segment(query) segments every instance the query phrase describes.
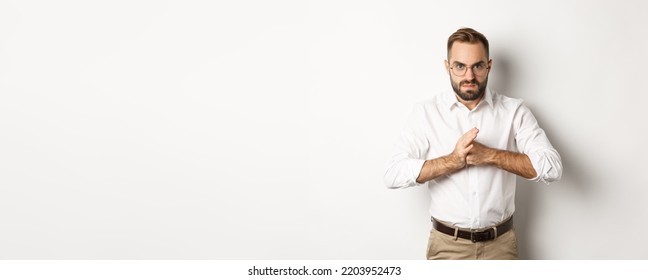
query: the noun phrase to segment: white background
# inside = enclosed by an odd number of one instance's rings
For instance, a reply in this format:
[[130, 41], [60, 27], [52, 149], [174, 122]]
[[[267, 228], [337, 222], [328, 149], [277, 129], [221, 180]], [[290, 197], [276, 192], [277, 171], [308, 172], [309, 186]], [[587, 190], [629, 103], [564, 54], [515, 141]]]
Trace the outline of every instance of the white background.
[[646, 190], [646, 87], [648, 3], [637, 1], [329, 1], [78, 1], [0, 1], [0, 259], [423, 259], [430, 227], [426, 189], [387, 190], [382, 183], [384, 168], [401, 127], [414, 104], [450, 87], [443, 65], [447, 37], [459, 27], [473, 27], [488, 36], [494, 63], [489, 85], [505, 95], [524, 99], [562, 156], [564, 165], [563, 181], [549, 186], [518, 180], [516, 223], [523, 259], [648, 259]]

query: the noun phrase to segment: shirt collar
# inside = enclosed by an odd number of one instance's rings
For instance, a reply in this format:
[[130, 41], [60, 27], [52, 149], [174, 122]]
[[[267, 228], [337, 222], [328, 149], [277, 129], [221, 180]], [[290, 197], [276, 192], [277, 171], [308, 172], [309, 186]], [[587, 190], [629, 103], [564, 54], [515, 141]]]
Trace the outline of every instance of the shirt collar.
[[[453, 90], [449, 90], [444, 96], [444, 102], [449, 109], [456, 105], [458, 106], [461, 104], [457, 99], [455, 92]], [[486, 102], [492, 109], [493, 105], [493, 94], [489, 88], [487, 86], [484, 96], [476, 108], [483, 105], [480, 105], [484, 102]]]

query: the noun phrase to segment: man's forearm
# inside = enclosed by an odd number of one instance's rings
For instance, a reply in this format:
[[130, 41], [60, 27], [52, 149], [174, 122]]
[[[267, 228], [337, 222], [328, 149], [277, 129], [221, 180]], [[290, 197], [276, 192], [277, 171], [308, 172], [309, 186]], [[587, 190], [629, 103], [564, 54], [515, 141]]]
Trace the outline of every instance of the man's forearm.
[[426, 160], [422, 167], [419, 175], [415, 182], [422, 183], [435, 179], [435, 178], [449, 174], [462, 168], [465, 166], [465, 161], [463, 161], [452, 154], [449, 155], [430, 160]]
[[493, 150], [493, 155], [490, 163], [499, 168], [515, 174], [525, 178], [530, 179], [535, 178], [537, 174], [528, 156], [525, 154], [501, 150]]
[[528, 179], [536, 178], [537, 174], [528, 156], [525, 154], [490, 148], [478, 142], [473, 142], [474, 147], [468, 155], [466, 159], [468, 165], [494, 165], [496, 167]]

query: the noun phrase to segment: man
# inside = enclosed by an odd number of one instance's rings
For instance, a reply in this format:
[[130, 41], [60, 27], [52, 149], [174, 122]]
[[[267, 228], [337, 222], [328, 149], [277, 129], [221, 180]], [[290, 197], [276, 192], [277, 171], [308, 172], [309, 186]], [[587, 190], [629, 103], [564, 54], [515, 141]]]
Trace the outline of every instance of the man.
[[515, 209], [514, 202], [517, 175], [533, 181], [552, 182], [560, 179], [562, 172], [561, 158], [549, 141], [529, 109], [519, 100], [500, 95], [487, 87], [488, 77], [493, 62], [489, 57], [489, 44], [484, 35], [470, 28], [462, 28], [449, 37], [445, 65], [453, 90], [442, 93], [425, 102], [417, 104], [396, 147], [396, 151], [388, 165], [384, 179], [388, 188], [402, 188], [427, 185], [431, 198], [430, 212], [433, 224], [428, 243], [427, 259], [518, 259], [517, 244], [512, 218]]

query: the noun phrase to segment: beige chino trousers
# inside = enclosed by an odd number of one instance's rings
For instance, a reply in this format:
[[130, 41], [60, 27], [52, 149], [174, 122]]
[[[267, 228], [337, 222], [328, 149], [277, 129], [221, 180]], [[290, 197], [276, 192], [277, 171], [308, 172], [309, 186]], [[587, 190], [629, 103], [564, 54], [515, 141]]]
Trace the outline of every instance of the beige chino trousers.
[[466, 239], [458, 238], [442, 233], [434, 229], [431, 230], [428, 243], [427, 256], [427, 260], [509, 260], [518, 259], [518, 249], [517, 240], [514, 227], [494, 240], [473, 243], [472, 241]]

